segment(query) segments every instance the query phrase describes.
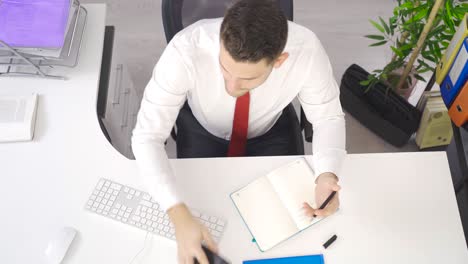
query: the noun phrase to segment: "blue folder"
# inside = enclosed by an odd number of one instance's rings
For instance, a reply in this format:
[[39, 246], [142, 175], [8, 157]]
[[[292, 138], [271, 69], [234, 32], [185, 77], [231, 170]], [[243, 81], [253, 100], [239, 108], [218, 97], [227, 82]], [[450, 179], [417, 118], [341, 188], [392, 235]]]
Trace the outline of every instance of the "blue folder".
[[[442, 98], [448, 109], [451, 105], [468, 78], [468, 61], [466, 60], [468, 51], [468, 38], [465, 39], [454, 61], [454, 62], [445, 78], [441, 84], [440, 87]], [[453, 65], [457, 65], [456, 69]], [[455, 72], [457, 74], [451, 74]]]
[[265, 259], [253, 260], [243, 261], [243, 264], [324, 264], [324, 260], [322, 254], [318, 255], [309, 255], [301, 256], [289, 257], [279, 258]]

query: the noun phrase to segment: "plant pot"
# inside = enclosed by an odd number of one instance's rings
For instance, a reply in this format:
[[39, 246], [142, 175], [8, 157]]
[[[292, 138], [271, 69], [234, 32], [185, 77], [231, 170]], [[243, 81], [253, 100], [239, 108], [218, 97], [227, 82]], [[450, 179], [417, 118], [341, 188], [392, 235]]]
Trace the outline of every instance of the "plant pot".
[[366, 92], [367, 87], [361, 85], [360, 82], [367, 79], [369, 73], [354, 63], [347, 69], [342, 78], [340, 89], [340, 98], [343, 108], [357, 119], [361, 123], [376, 134], [389, 143], [397, 147], [401, 147], [407, 143], [412, 134], [416, 132], [421, 118], [421, 112], [393, 91], [386, 85], [382, 83], [376, 84], [373, 88]]
[[[394, 91], [399, 95], [407, 100], [410, 96], [415, 86], [416, 86], [417, 80], [415, 76], [417, 70], [413, 67], [409, 75], [411, 79], [411, 83], [405, 83], [405, 85], [401, 88], [395, 88]], [[389, 74], [387, 84], [390, 87], [395, 87], [397, 86], [400, 79], [404, 70], [404, 66], [400, 68], [395, 70], [391, 73]]]

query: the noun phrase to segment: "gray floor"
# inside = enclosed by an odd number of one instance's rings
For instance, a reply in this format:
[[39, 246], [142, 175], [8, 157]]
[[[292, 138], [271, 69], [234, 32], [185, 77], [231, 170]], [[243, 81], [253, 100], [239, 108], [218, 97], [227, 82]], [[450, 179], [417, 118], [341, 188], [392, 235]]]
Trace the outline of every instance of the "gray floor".
[[[365, 68], [371, 70], [381, 67], [390, 59], [391, 55], [388, 48], [384, 47], [374, 48], [367, 47], [370, 43], [363, 35], [375, 33], [375, 31], [367, 19], [378, 19], [378, 16], [387, 17], [393, 13], [394, 1], [384, 0], [330, 0], [324, 1], [294, 0], [294, 21], [309, 28], [317, 34], [327, 51], [333, 66], [336, 79], [339, 82], [343, 73], [350, 64], [356, 63]], [[104, 2], [108, 3], [107, 24], [116, 26], [116, 52], [124, 57], [129, 67], [132, 78], [140, 94], [142, 93], [154, 67], [166, 44], [161, 16], [161, 0], [81, 0], [82, 3]], [[402, 151], [416, 151], [417, 147], [412, 140], [404, 148], [395, 148], [384, 141], [368, 130], [348, 114], [346, 118], [347, 122], [347, 149], [349, 153], [391, 152]], [[167, 147], [169, 157], [175, 157], [175, 151], [174, 142], [170, 141]], [[311, 153], [311, 143], [306, 143], [306, 153]]]

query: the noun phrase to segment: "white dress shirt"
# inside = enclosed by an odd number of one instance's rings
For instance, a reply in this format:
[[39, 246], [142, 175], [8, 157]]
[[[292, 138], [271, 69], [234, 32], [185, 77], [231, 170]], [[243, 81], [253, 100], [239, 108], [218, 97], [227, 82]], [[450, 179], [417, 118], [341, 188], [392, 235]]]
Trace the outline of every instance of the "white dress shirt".
[[[229, 140], [231, 135], [236, 98], [231, 97], [225, 90], [224, 81], [219, 62], [220, 38], [219, 34], [222, 18], [199, 21], [179, 32], [168, 45], [154, 68], [153, 75], [145, 90], [132, 139], [133, 150], [141, 175], [150, 193], [166, 210], [181, 201], [175, 187], [173, 173], [165, 149], [165, 143], [174, 125], [180, 109], [187, 100], [195, 117], [204, 128], [215, 136]], [[339, 88], [333, 76], [331, 64], [325, 51], [316, 35], [306, 28], [288, 21], [288, 36], [285, 52], [289, 52], [289, 57], [279, 68], [275, 68], [265, 82], [250, 92], [250, 106], [248, 132], [248, 138], [259, 136], [265, 133], [273, 126], [280, 116], [283, 110], [297, 96], [308, 119], [313, 125], [313, 164], [316, 175], [326, 172], [338, 173], [345, 155], [345, 125], [344, 116], [339, 99]]]

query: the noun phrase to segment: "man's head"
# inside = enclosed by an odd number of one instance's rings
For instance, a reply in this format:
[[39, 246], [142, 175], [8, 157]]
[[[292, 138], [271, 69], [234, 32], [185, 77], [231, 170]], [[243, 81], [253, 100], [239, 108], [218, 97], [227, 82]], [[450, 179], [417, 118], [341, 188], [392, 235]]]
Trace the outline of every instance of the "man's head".
[[220, 65], [225, 81], [226, 90], [232, 97], [238, 97], [255, 88], [262, 84], [268, 77], [274, 67], [280, 67], [283, 62], [287, 59], [288, 54], [283, 52], [287, 40], [288, 30], [287, 19], [279, 8], [277, 2], [272, 0], [240, 0], [233, 5], [226, 13], [221, 26], [220, 39], [220, 54], [219, 59]]

